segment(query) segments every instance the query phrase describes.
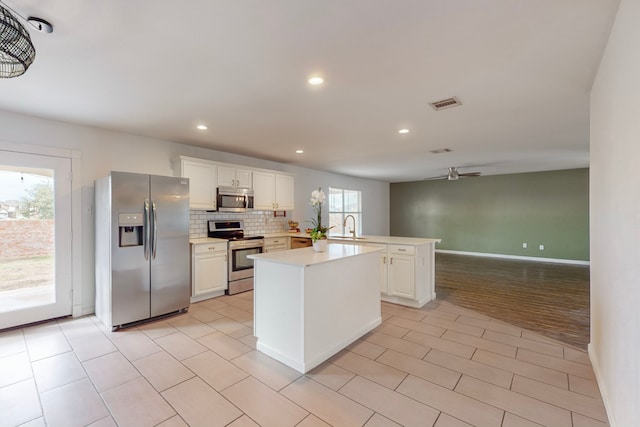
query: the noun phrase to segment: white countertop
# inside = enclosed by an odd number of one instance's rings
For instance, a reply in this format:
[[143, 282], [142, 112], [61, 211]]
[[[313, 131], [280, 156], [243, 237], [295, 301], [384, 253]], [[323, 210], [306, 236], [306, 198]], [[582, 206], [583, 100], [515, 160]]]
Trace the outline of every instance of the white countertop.
[[342, 241], [362, 243], [368, 243], [396, 244], [418, 246], [426, 244], [439, 243], [442, 239], [430, 238], [400, 237], [398, 236], [381, 236], [363, 235], [354, 240], [350, 238], [332, 238], [332, 236], [328, 236], [329, 241]]
[[267, 233], [262, 235], [266, 238], [289, 237], [287, 236], [296, 237], [304, 237], [301, 235], [305, 235], [305, 236], [310, 238], [311, 237], [307, 234], [303, 232], [295, 232], [281, 231], [283, 232]]
[[202, 244], [221, 243], [225, 243], [229, 240], [225, 239], [215, 238], [203, 237], [205, 238], [197, 238], [191, 239], [188, 241], [192, 244]]
[[[384, 236], [368, 235], [358, 236], [358, 239], [354, 240], [349, 238], [336, 238], [329, 235], [328, 239], [333, 242], [340, 242], [340, 241], [352, 243], [354, 242], [359, 243], [370, 243], [393, 244], [409, 245], [416, 246], [441, 242], [441, 239], [433, 238], [400, 237], [398, 236]], [[272, 237], [283, 237], [287, 236], [305, 238], [310, 238], [310, 235], [304, 232], [292, 233], [285, 231], [284, 232], [264, 234], [265, 238]]]
[[332, 241], [328, 243], [326, 252], [316, 252], [310, 247], [292, 250], [250, 255], [247, 257], [255, 260], [268, 261], [276, 263], [301, 266], [308, 266], [335, 261], [336, 260], [383, 250], [378, 248], [372, 247], [348, 244], [341, 244]]
[[[329, 241], [337, 243], [341, 242], [348, 243], [373, 243], [390, 244], [409, 245], [416, 246], [441, 242], [441, 239], [433, 238], [425, 238], [390, 236], [362, 235], [355, 240], [348, 238], [339, 238], [328, 236]], [[304, 232], [297, 232], [295, 233], [284, 231], [283, 232], [269, 233], [264, 234], [264, 238], [283, 237], [291, 237], [306, 238], [311, 239], [310, 235]], [[228, 239], [211, 238], [206, 237], [202, 238], [189, 239], [191, 244], [204, 244], [211, 243], [226, 242]]]

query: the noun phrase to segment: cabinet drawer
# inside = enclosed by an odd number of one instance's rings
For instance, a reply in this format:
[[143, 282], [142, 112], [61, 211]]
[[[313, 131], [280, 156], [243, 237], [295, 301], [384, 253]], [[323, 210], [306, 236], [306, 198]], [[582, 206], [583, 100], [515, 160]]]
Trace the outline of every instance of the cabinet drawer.
[[227, 242], [219, 242], [221, 243], [198, 244], [194, 246], [194, 253], [196, 254], [217, 252], [221, 251], [226, 252], [227, 250]]
[[310, 238], [305, 238], [293, 237], [292, 236], [290, 245], [292, 250], [293, 249], [302, 248], [312, 246], [312, 242]]
[[387, 249], [387, 244], [375, 243], [370, 243], [366, 242], [368, 243], [358, 243], [361, 244], [363, 246], [373, 247], [383, 249]]
[[414, 255], [415, 255], [415, 246], [409, 245], [399, 245], [389, 244], [388, 249], [389, 253], [397, 254]]
[[286, 245], [286, 239], [288, 239], [288, 237], [273, 237], [271, 238], [265, 238], [264, 241], [264, 246], [271, 246]]

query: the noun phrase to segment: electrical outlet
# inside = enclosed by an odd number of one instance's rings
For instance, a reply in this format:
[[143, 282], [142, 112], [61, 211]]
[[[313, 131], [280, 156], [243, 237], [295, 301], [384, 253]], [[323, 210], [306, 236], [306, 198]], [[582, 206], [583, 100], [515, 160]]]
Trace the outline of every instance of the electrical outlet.
[[524, 249], [528, 248], [528, 244], [526, 243], [522, 243], [522, 248]]
[[539, 250], [542, 251], [546, 248], [545, 247], [542, 243], [540, 246], [539, 244]]

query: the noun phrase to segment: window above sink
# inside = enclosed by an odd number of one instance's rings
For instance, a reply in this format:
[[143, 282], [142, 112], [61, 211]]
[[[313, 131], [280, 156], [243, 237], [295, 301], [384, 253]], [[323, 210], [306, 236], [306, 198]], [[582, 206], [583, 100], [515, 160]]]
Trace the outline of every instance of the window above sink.
[[350, 232], [354, 225], [350, 219], [345, 226], [345, 219], [348, 215], [352, 215], [355, 220], [355, 231], [357, 236], [362, 235], [362, 192], [359, 190], [352, 190], [329, 187], [329, 195], [328, 200], [331, 232], [336, 234], [330, 234], [328, 238], [345, 238], [354, 239]]

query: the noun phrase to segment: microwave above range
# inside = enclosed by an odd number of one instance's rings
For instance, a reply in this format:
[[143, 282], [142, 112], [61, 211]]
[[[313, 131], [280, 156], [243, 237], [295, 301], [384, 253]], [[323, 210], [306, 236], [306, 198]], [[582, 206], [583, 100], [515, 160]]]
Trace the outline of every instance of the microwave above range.
[[254, 209], [254, 194], [253, 190], [247, 188], [229, 187], [217, 187], [217, 211], [222, 212], [245, 212]]

